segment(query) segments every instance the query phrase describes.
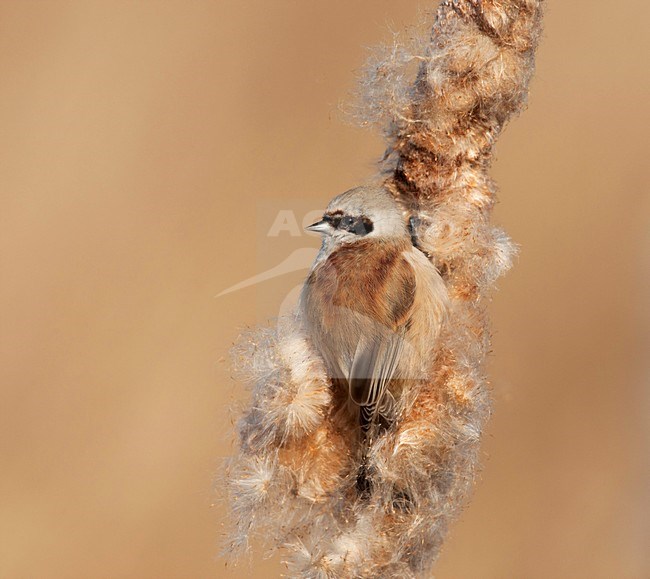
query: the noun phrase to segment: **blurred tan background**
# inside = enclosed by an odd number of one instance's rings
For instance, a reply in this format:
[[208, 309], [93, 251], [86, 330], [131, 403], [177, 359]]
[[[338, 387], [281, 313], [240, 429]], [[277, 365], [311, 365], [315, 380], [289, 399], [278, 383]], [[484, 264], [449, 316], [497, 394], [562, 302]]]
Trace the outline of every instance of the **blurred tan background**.
[[[390, 40], [390, 33], [416, 21], [425, 1], [344, 0], [78, 1], [0, 1], [0, 578], [270, 578], [283, 572], [279, 559], [263, 560], [261, 554], [231, 570], [217, 555], [224, 512], [211, 491], [220, 460], [231, 452], [232, 407], [246, 399], [246, 391], [230, 378], [228, 350], [242, 328], [275, 316], [283, 299], [304, 277], [302, 270], [215, 299], [218, 292], [276, 265], [296, 249], [318, 246], [316, 237], [267, 234], [280, 210], [291, 211], [299, 225], [306, 211], [323, 207], [329, 198], [367, 178], [383, 148], [379, 136], [345, 125], [338, 107], [355, 87], [355, 73], [365, 61], [367, 46]], [[521, 246], [521, 256], [493, 300], [494, 352], [490, 365], [496, 410], [483, 444], [484, 470], [473, 501], [453, 529], [436, 570], [438, 578], [650, 578], [650, 215], [648, 167], [648, 5], [644, 2], [550, 2], [528, 110], [508, 128], [501, 141], [493, 173], [502, 188], [495, 218]]]

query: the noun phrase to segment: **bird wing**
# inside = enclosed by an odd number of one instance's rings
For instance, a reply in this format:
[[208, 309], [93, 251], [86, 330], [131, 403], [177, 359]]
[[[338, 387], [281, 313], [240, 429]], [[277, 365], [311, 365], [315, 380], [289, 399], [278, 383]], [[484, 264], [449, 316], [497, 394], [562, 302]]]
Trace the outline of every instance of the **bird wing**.
[[405, 338], [411, 319], [416, 290], [416, 276], [413, 266], [405, 254], [410, 244], [362, 240], [348, 246], [343, 246], [329, 256], [327, 260], [314, 269], [307, 281], [303, 295], [305, 311], [312, 329], [315, 343], [325, 360], [332, 378], [347, 383], [350, 399], [361, 409], [361, 425], [367, 433], [371, 425], [382, 419], [390, 425], [394, 400], [390, 390], [405, 347]]
[[367, 296], [374, 306], [371, 317], [358, 316], [361, 326], [348, 377], [349, 393], [351, 400], [360, 406], [362, 428], [367, 431], [378, 422], [382, 422], [386, 425], [391, 424], [395, 401], [388, 387], [394, 378], [401, 358], [406, 346], [406, 333], [414, 304], [416, 285], [414, 272], [411, 264], [399, 253], [392, 266], [384, 272], [379, 300], [377, 294]]

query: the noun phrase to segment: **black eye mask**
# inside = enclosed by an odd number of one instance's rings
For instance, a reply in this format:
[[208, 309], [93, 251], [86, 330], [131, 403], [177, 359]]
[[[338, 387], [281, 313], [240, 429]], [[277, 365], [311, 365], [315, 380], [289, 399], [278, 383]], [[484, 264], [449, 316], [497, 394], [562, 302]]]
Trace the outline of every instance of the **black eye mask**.
[[356, 217], [344, 215], [339, 212], [333, 212], [335, 213], [325, 215], [323, 219], [332, 225], [335, 229], [344, 230], [360, 236], [366, 235], [374, 229], [372, 221], [368, 218], [364, 216], [360, 216]]

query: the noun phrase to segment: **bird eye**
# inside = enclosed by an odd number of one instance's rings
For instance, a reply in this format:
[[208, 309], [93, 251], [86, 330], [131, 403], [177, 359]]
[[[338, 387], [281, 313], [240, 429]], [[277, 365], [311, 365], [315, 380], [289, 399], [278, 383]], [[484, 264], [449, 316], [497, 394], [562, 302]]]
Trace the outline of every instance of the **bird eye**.
[[347, 230], [351, 230], [353, 229], [355, 224], [355, 220], [353, 217], [349, 216], [345, 216], [341, 219], [340, 226], [340, 227], [345, 229]]
[[369, 234], [373, 229], [373, 225], [371, 220], [364, 216], [357, 217], [351, 216], [341, 216], [335, 226], [339, 229], [342, 229], [356, 235], [363, 236]]

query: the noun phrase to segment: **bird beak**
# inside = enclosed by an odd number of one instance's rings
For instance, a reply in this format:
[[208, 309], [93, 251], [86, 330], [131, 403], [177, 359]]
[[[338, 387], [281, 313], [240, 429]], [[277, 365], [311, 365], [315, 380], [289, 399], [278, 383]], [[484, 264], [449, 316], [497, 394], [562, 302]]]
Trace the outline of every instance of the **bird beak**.
[[329, 223], [324, 220], [315, 223], [305, 228], [306, 230], [327, 235], [331, 235], [331, 227]]

